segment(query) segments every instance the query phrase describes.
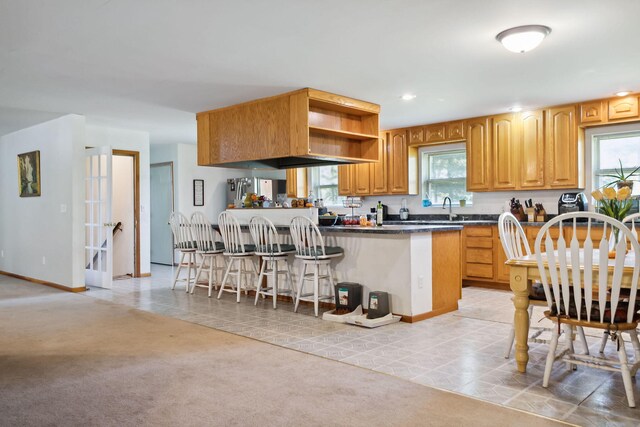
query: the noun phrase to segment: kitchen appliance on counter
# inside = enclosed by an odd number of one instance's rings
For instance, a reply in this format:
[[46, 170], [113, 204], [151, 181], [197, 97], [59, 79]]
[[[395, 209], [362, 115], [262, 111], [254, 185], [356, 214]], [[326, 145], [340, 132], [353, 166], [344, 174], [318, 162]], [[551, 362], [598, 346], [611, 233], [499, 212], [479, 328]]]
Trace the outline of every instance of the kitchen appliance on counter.
[[[570, 213], [571, 212], [588, 211], [588, 202], [586, 197], [584, 193], [580, 192], [578, 193], [563, 193], [560, 197], [558, 203], [558, 214]], [[578, 220], [586, 221], [586, 218], [582, 218]]]
[[401, 204], [402, 202], [401, 207], [399, 211], [399, 219], [403, 221], [408, 220], [409, 216], [409, 211], [407, 207], [407, 202], [405, 198], [403, 198]]

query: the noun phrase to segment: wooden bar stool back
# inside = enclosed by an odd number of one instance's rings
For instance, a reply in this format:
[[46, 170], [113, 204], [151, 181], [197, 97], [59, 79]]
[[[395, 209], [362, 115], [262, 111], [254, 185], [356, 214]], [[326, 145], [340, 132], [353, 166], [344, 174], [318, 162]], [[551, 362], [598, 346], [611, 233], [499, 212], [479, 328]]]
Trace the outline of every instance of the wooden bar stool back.
[[[219, 229], [224, 243], [224, 250], [223, 254], [227, 259], [227, 266], [217, 298], [219, 299], [224, 292], [235, 292], [237, 296], [237, 302], [240, 302], [241, 289], [245, 289], [245, 294], [248, 294], [248, 290], [254, 287], [250, 285], [251, 281], [251, 276], [257, 275], [257, 269], [252, 258], [255, 254], [255, 246], [252, 244], [245, 244], [243, 234], [238, 220], [234, 216], [227, 212], [222, 212], [218, 218]], [[227, 284], [231, 275], [235, 278], [235, 284]]]
[[[191, 217], [192, 234], [196, 242], [197, 249], [196, 253], [200, 256], [200, 260], [194, 282], [191, 288], [192, 295], [197, 287], [204, 287], [208, 288], [208, 296], [211, 297], [214, 284], [217, 288], [221, 281], [221, 273], [224, 269], [225, 259], [223, 255], [224, 249], [224, 243], [218, 239], [219, 233], [215, 231], [211, 224], [202, 212], [194, 212]], [[208, 274], [208, 284], [203, 284], [199, 283], [200, 277], [205, 268]]]
[[[172, 212], [169, 219], [169, 223], [171, 228], [174, 239], [174, 249], [179, 251], [181, 255], [180, 261], [173, 280], [172, 289], [174, 289], [178, 281], [186, 281], [186, 292], [188, 293], [190, 289], [190, 284], [192, 279], [191, 275], [192, 267], [195, 273], [196, 262], [196, 243], [192, 236], [190, 221], [182, 213], [176, 212]], [[178, 278], [183, 267], [187, 267], [187, 277], [182, 279]]]

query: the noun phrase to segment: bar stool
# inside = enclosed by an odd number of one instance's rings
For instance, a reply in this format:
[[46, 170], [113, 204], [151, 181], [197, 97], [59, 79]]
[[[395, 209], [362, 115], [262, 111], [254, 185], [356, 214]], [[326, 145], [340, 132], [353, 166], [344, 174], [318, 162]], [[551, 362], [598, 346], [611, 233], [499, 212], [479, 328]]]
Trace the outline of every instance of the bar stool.
[[[186, 281], [186, 292], [188, 293], [190, 289], [191, 275], [192, 266], [195, 267], [196, 263], [196, 243], [192, 237], [190, 222], [184, 215], [178, 212], [172, 212], [169, 219], [170, 224], [174, 239], [174, 248], [180, 251], [181, 257], [173, 282], [172, 289], [175, 289], [177, 281]], [[188, 267], [186, 279], [179, 279], [180, 273], [183, 267]], [[185, 263], [185, 257], [189, 260]]]
[[[252, 244], [245, 244], [240, 225], [237, 219], [227, 212], [222, 212], [218, 218], [219, 229], [223, 239], [224, 247], [223, 255], [227, 258], [227, 266], [217, 298], [221, 297], [223, 292], [235, 292], [237, 295], [237, 302], [240, 302], [240, 297], [242, 286], [242, 277], [245, 276], [245, 293], [248, 293], [247, 274], [257, 274], [257, 269], [252, 258], [255, 254], [255, 246]], [[231, 285], [226, 290], [227, 280], [231, 274], [236, 278], [235, 286]], [[251, 266], [251, 271], [247, 267], [247, 261]]]
[[[268, 219], [262, 216], [255, 216], [251, 218], [249, 226], [251, 235], [255, 246], [255, 254], [261, 258], [261, 265], [257, 283], [254, 305], [256, 305], [261, 294], [264, 297], [271, 296], [273, 300], [273, 308], [276, 309], [276, 303], [278, 294], [289, 294], [295, 302], [296, 295], [295, 286], [292, 280], [290, 268], [288, 260], [289, 256], [295, 252], [295, 246], [290, 244], [285, 244], [281, 243], [276, 229], [273, 223]], [[288, 280], [289, 289], [279, 289], [278, 282], [278, 276], [285, 273]], [[286, 269], [280, 269], [278, 267], [279, 262], [284, 262]], [[267, 276], [267, 284], [263, 288], [262, 283], [264, 276]], [[272, 276], [272, 286], [269, 286], [268, 276]]]
[[[343, 255], [344, 251], [341, 247], [331, 247], [325, 246], [323, 238], [317, 226], [307, 217], [298, 216], [292, 219], [290, 226], [290, 231], [296, 251], [295, 258], [302, 260], [302, 267], [298, 285], [296, 301], [294, 311], [297, 311], [300, 300], [313, 301], [315, 316], [318, 317], [319, 300], [333, 300], [333, 292], [334, 284], [331, 265], [332, 259]], [[328, 280], [330, 287], [329, 292], [323, 295], [320, 294], [320, 279]], [[303, 289], [305, 281], [313, 281], [313, 292], [307, 293], [303, 293]], [[320, 274], [320, 266], [326, 266], [326, 274]], [[307, 274], [307, 270], [308, 265], [312, 267], [313, 271]]]
[[[211, 297], [213, 283], [217, 281], [216, 288], [220, 282], [217, 279], [219, 275], [218, 272], [223, 271], [224, 267], [225, 259], [223, 255], [224, 249], [224, 244], [213, 237], [218, 234], [202, 212], [194, 212], [191, 217], [192, 234], [195, 239], [197, 248], [196, 253], [200, 255], [201, 261], [198, 267], [194, 282], [191, 288], [191, 294], [193, 294], [196, 287], [203, 287], [208, 288], [208, 296]], [[206, 266], [208, 273], [208, 285], [200, 284], [197, 282]]]

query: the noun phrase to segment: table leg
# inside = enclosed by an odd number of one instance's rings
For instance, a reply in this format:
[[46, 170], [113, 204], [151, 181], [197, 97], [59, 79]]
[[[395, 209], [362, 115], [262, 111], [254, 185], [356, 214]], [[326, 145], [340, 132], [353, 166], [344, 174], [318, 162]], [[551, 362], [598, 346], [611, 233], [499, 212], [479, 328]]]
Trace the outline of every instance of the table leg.
[[529, 319], [528, 309], [529, 305], [529, 292], [527, 267], [510, 266], [510, 287], [514, 294], [513, 302], [515, 307], [514, 320], [515, 342], [515, 357], [518, 371], [522, 372], [526, 372], [526, 367], [529, 360], [528, 351]]

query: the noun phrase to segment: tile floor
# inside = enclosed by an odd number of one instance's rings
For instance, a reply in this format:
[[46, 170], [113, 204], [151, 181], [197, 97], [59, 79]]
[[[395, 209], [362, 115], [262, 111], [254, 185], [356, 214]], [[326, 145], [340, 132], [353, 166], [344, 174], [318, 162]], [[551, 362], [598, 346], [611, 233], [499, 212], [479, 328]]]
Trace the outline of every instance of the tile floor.
[[[393, 375], [417, 383], [465, 395], [584, 426], [622, 425], [640, 425], [640, 409], [628, 408], [621, 378], [618, 374], [582, 367], [573, 372], [567, 372], [562, 364], [556, 364], [549, 389], [544, 389], [541, 384], [546, 354], [545, 344], [530, 344], [530, 360], [526, 374], [517, 373], [513, 358], [508, 360], [503, 357], [513, 313], [510, 292], [465, 287], [458, 311], [413, 324], [399, 323], [375, 329], [369, 329], [323, 321], [313, 316], [312, 306], [303, 306], [294, 314], [292, 304], [279, 301], [277, 310], [273, 310], [270, 299], [259, 301], [255, 307], [252, 299], [243, 296], [240, 303], [235, 303], [235, 295], [225, 293], [221, 299], [208, 298], [206, 290], [198, 287], [193, 295], [185, 294], [183, 284], [171, 291], [172, 268], [154, 265], [150, 278], [116, 280], [111, 290], [93, 288], [84, 295], [131, 306], [143, 310], [180, 319], [288, 348]], [[595, 330], [586, 330], [591, 352], [599, 350], [600, 334]], [[531, 325], [545, 325], [540, 311], [536, 311]], [[636, 399], [640, 402], [640, 386], [635, 382]], [[606, 351], [614, 350], [610, 343]]]

